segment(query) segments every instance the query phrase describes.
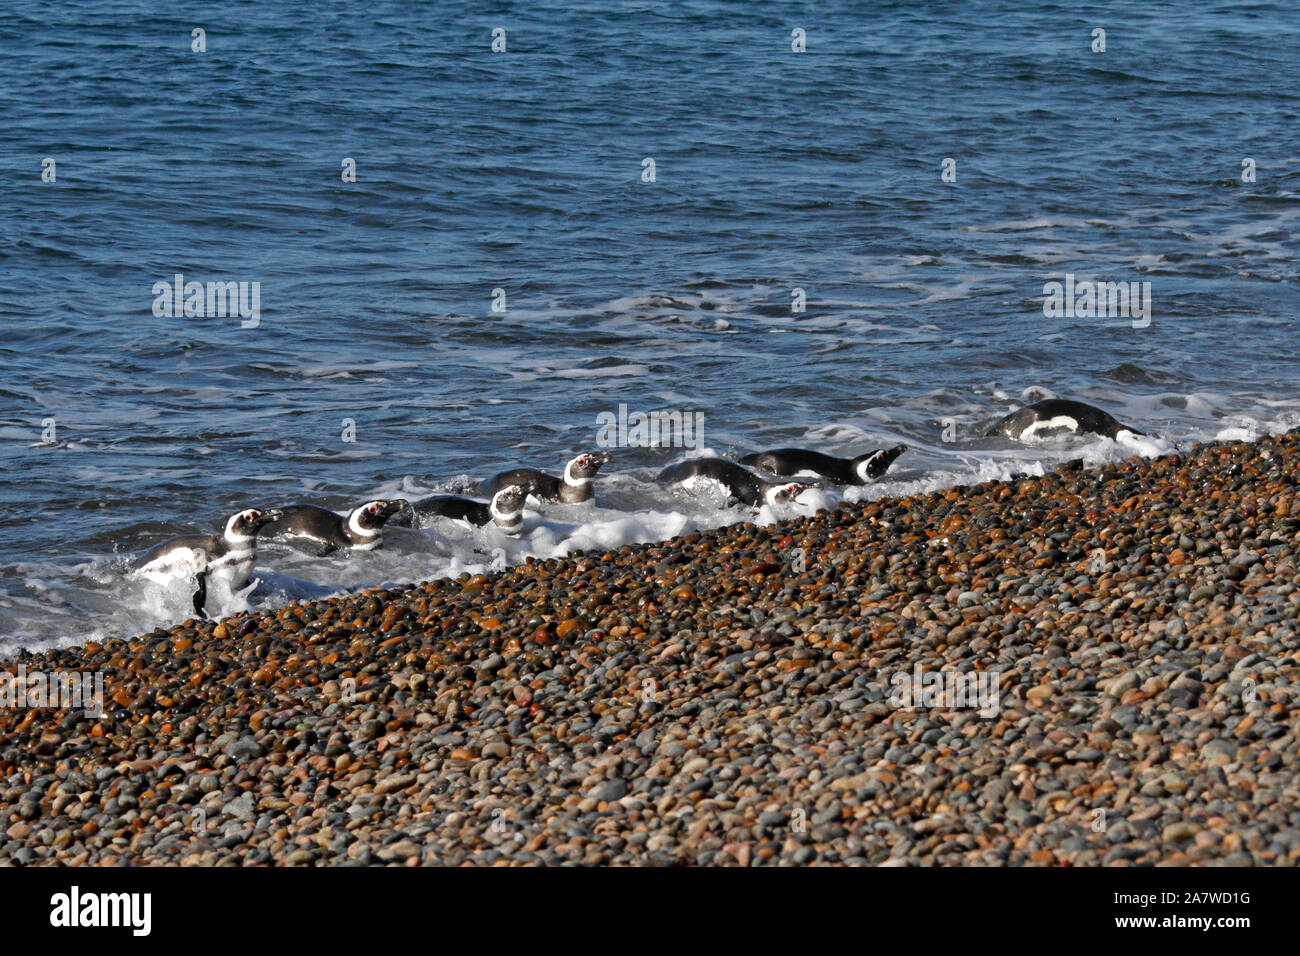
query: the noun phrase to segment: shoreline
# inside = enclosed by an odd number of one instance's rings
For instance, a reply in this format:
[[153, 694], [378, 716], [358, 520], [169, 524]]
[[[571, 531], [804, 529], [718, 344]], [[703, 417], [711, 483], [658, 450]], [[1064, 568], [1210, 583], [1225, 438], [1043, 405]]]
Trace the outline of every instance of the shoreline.
[[660, 542], [311, 602], [156, 631], [138, 638], [21, 654], [0, 670], [102, 673], [107, 715], [99, 720], [43, 708], [0, 707], [0, 863], [574, 863], [1132, 865], [1300, 863], [1299, 798], [1300, 430], [1249, 442], [1215, 442], [1171, 455], [860, 503], [766, 527], [739, 523]]

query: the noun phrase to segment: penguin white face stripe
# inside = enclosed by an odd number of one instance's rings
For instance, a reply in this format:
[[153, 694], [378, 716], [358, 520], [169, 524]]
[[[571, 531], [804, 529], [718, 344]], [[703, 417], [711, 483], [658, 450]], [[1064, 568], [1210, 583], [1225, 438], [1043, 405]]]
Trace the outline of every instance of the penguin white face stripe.
[[367, 503], [355, 509], [349, 517], [348, 522], [349, 531], [361, 537], [377, 538], [382, 534], [381, 529], [369, 529], [362, 527], [359, 523], [359, 519], [365, 511], [365, 509], [379, 502], [367, 502]]
[[859, 478], [865, 482], [870, 479], [869, 468], [884, 453], [883, 449], [876, 452], [857, 466], [857, 471]]
[[257, 516], [254, 511], [249, 510], [236, 513], [229, 518], [226, 524], [224, 532], [224, 536], [228, 541], [235, 542], [244, 542], [254, 540], [255, 536], [241, 533], [234, 530], [235, 523], [241, 519], [251, 522]]
[[572, 470], [578, 459], [576, 458], [566, 464], [564, 475], [564, 482], [569, 485], [576, 486], [584, 486], [592, 483], [593, 479], [589, 477], [577, 477], [573, 475]]
[[514, 523], [522, 520], [522, 510], [506, 511], [499, 507], [498, 502], [505, 499], [502, 497], [516, 497], [511, 489], [504, 489], [493, 497], [489, 505], [489, 513], [493, 519], [499, 523], [503, 521], [509, 523]]
[[797, 494], [804, 490], [804, 486], [797, 483], [790, 483], [790, 484], [774, 487], [767, 490], [764, 497], [769, 505], [774, 506], [779, 503], [778, 496], [784, 494], [788, 500], [793, 500]]

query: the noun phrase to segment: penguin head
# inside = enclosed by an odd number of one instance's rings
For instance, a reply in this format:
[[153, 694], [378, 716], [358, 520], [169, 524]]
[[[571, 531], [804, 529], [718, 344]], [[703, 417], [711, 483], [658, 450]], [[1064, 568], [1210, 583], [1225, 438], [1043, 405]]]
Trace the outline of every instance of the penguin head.
[[609, 462], [611, 457], [609, 453], [604, 451], [596, 453], [583, 453], [574, 458], [566, 465], [565, 474], [565, 481], [571, 484], [588, 482], [596, 476], [601, 466]]
[[853, 459], [852, 465], [855, 475], [863, 482], [877, 479], [884, 475], [890, 466], [897, 457], [907, 450], [907, 446], [901, 444], [891, 449], [879, 449]]
[[494, 517], [518, 513], [523, 510], [527, 496], [532, 490], [531, 482], [507, 485], [493, 496], [490, 509]]
[[403, 499], [395, 499], [389, 500], [379, 499], [364, 503], [353, 511], [348, 522], [360, 534], [376, 534], [392, 516], [408, 508], [410, 503]]
[[801, 482], [790, 482], [782, 484], [777, 484], [768, 489], [765, 497], [770, 505], [775, 505], [793, 502], [805, 491], [811, 487], [816, 487], [816, 484]]
[[517, 536], [523, 529], [523, 509], [527, 496], [531, 490], [531, 483], [508, 485], [495, 494], [489, 505], [489, 512], [495, 524], [508, 535]]
[[226, 523], [224, 534], [226, 538], [233, 540], [245, 540], [254, 538], [260, 528], [282, 517], [282, 512], [277, 509], [246, 509], [231, 516]]

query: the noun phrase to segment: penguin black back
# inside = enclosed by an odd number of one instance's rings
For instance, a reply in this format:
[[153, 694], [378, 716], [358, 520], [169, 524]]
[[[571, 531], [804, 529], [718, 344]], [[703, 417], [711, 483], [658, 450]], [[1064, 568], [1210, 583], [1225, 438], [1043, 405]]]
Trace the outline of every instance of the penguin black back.
[[880, 478], [900, 455], [907, 450], [907, 446], [901, 444], [892, 448], [875, 450], [853, 458], [841, 458], [801, 448], [779, 448], [752, 454], [740, 459], [741, 463], [766, 474], [796, 477], [810, 475], [847, 485], [861, 485]]

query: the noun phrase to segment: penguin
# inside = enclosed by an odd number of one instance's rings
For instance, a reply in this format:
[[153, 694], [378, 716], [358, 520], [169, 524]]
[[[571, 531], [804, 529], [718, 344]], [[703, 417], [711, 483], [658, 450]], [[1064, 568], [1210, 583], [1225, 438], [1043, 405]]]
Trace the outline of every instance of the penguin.
[[701, 478], [722, 484], [734, 500], [756, 508], [764, 504], [774, 505], [793, 501], [812, 485], [800, 482], [770, 482], [738, 464], [722, 458], [699, 458], [685, 461], [669, 466], [659, 473], [655, 481], [664, 484], [681, 483], [691, 489]]
[[499, 473], [482, 484], [478, 489], [481, 494], [492, 496], [509, 485], [527, 485], [532, 496], [543, 500], [564, 503], [582, 503], [594, 498], [593, 482], [601, 466], [611, 461], [607, 452], [581, 454], [569, 461], [561, 479], [533, 469], [521, 468]]
[[1078, 401], [1063, 399], [1047, 399], [1024, 407], [1004, 417], [990, 429], [989, 436], [1002, 435], [1016, 441], [1033, 442], [1069, 434], [1082, 435], [1097, 435], [1117, 439], [1122, 431], [1139, 437], [1146, 434], [1120, 422], [1102, 409]]
[[205, 619], [208, 578], [210, 574], [216, 574], [227, 582], [232, 592], [247, 586], [256, 556], [256, 539], [260, 529], [282, 517], [279, 510], [246, 509], [230, 516], [221, 535], [191, 535], [179, 536], [160, 543], [143, 554], [138, 560], [135, 572], [156, 581], [165, 582], [180, 577], [193, 577], [194, 583], [193, 606], [196, 614]]
[[314, 505], [304, 504], [284, 506], [278, 509], [280, 516], [266, 527], [266, 536], [281, 536], [311, 539], [318, 544], [317, 556], [325, 556], [339, 549], [374, 550], [382, 547], [383, 527], [390, 517], [410, 506], [405, 499], [381, 500], [369, 501], [351, 510], [346, 518], [334, 512]]
[[479, 527], [493, 522], [505, 533], [513, 536], [521, 533], [524, 504], [531, 487], [526, 484], [512, 484], [503, 488], [495, 494], [490, 502], [484, 502], [460, 495], [436, 495], [414, 502], [411, 507], [415, 515], [422, 517], [444, 517], [462, 520]]
[[878, 449], [854, 458], [840, 458], [804, 449], [784, 448], [765, 451], [740, 458], [740, 463], [771, 475], [799, 477], [819, 477], [844, 485], [863, 485], [880, 478], [900, 455], [907, 450], [907, 446], [901, 444], [889, 449]]

